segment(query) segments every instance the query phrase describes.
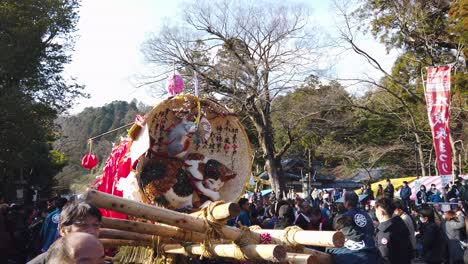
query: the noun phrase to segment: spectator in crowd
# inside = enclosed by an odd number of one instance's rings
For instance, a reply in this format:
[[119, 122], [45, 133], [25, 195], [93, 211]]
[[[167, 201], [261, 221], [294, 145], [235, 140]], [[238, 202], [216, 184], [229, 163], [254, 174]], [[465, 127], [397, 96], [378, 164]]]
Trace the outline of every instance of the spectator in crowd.
[[308, 230], [310, 221], [309, 215], [310, 206], [308, 202], [304, 200], [298, 204], [299, 209], [296, 216], [294, 223], [294, 225], [295, 225], [303, 229], [304, 230]]
[[416, 250], [416, 245], [415, 228], [415, 224], [411, 216], [407, 214], [404, 210], [403, 203], [400, 201], [394, 201], [394, 208], [395, 206], [394, 214], [395, 216], [399, 216], [404, 222], [409, 232], [409, 237], [413, 251]]
[[401, 264], [410, 264], [412, 256], [412, 246], [410, 240], [410, 234], [403, 220], [398, 216], [392, 217], [395, 210], [392, 200], [386, 197], [376, 200], [376, 215], [379, 221], [379, 224], [377, 228], [376, 241], [379, 251], [384, 263]]
[[320, 208], [322, 216], [326, 218], [324, 219], [328, 220], [326, 221], [330, 220], [331, 216], [331, 212], [329, 208], [329, 204], [326, 202], [321, 202], [320, 204]]
[[327, 230], [329, 229], [327, 225], [327, 219], [321, 214], [321, 210], [320, 209], [316, 207], [313, 207], [309, 210], [310, 220], [307, 230], [315, 230], [320, 231]]
[[429, 264], [439, 264], [443, 262], [445, 254], [446, 244], [445, 238], [442, 230], [435, 222], [433, 209], [427, 206], [423, 206], [418, 212], [420, 225], [419, 230], [421, 238], [422, 246], [422, 257], [425, 262]]
[[459, 197], [460, 193], [455, 184], [453, 184], [449, 187], [449, 191], [447, 192], [447, 196], [448, 202], [456, 202], [458, 197]]
[[376, 197], [377, 200], [383, 197], [384, 197], [384, 190], [382, 185], [380, 184], [378, 184], [378, 187]]
[[408, 185], [408, 182], [404, 180], [403, 185], [400, 191], [400, 197], [403, 203], [403, 204], [405, 211], [408, 211], [410, 207], [410, 197], [412, 193], [411, 189]]
[[431, 194], [429, 197], [429, 201], [434, 204], [436, 203], [440, 203], [443, 202], [442, 193], [437, 190], [436, 192]]
[[390, 199], [393, 199], [394, 195], [394, 191], [395, 191], [393, 184], [392, 184], [390, 179], [388, 178], [387, 177], [386, 183], [387, 183], [385, 188], [384, 191], [384, 196]]
[[289, 205], [288, 204], [284, 204], [279, 208], [278, 217], [278, 222], [274, 225], [274, 229], [283, 229], [287, 227], [292, 226], [294, 221], [294, 212], [293, 208]]
[[361, 264], [377, 264], [379, 259], [377, 250], [373, 242], [371, 243], [365, 239], [366, 235], [363, 233], [358, 231], [353, 219], [351, 216], [337, 215], [333, 227], [337, 231], [341, 231], [345, 237], [345, 243], [343, 247], [339, 248], [327, 248], [325, 251], [333, 256], [334, 263]]
[[0, 263], [7, 263], [8, 255], [10, 254], [11, 248], [11, 239], [7, 224], [7, 216], [9, 208], [10, 207], [6, 204], [0, 204]]
[[367, 194], [369, 198], [367, 199], [371, 200], [374, 200], [374, 194], [371, 187], [371, 184], [367, 184], [366, 191], [365, 195], [366, 194]]
[[86, 233], [79, 232], [73, 233], [58, 240], [51, 246], [50, 251], [46, 259], [46, 263], [51, 264], [66, 264], [79, 263], [100, 264], [104, 263], [105, 257], [103, 244], [94, 236]]
[[41, 250], [43, 252], [47, 251], [50, 246], [59, 236], [58, 230], [58, 226], [60, 221], [60, 214], [63, 208], [67, 202], [67, 199], [60, 197], [55, 200], [54, 204], [55, 210], [48, 214], [45, 220], [41, 230], [41, 234], [43, 243]]
[[[101, 213], [98, 208], [91, 204], [85, 201], [77, 200], [73, 202], [66, 205], [63, 209], [60, 216], [59, 228], [59, 232], [62, 237], [66, 236], [73, 233], [80, 232], [87, 233], [96, 237], [100, 236], [99, 235], [99, 229], [101, 225], [102, 217]], [[46, 251], [30, 261], [28, 264], [44, 264], [50, 251]]]
[[238, 227], [243, 226], [252, 226], [249, 214], [250, 205], [249, 204], [248, 199], [242, 198], [240, 199], [239, 199], [238, 203], [241, 209], [241, 211], [235, 222]]
[[11, 242], [11, 253], [9, 259], [15, 263], [23, 263], [26, 261], [28, 248], [27, 247], [28, 243], [31, 239], [27, 221], [27, 217], [25, 214], [25, 210], [24, 206], [17, 204], [12, 204], [7, 215], [7, 227], [10, 234]]
[[428, 196], [427, 194], [425, 185], [421, 185], [419, 190], [416, 195], [416, 205], [420, 206], [421, 205], [426, 204], [429, 200], [428, 201]]
[[464, 216], [460, 213], [456, 213], [451, 210], [445, 212], [445, 220], [442, 224], [442, 228], [445, 234], [447, 241], [448, 245], [448, 249], [449, 263], [452, 264], [463, 264], [463, 251], [460, 245], [460, 242], [462, 238], [462, 233], [465, 226], [465, 220]]
[[428, 198], [430, 199], [431, 195], [436, 194], [440, 194], [440, 192], [437, 188], [435, 184], [431, 184], [431, 186], [428, 192], [427, 193]]
[[344, 206], [348, 211], [343, 215], [350, 216], [353, 220], [357, 231], [365, 234], [366, 244], [370, 245], [374, 241], [373, 237], [374, 233], [374, 228], [372, 220], [368, 213], [361, 209], [357, 207], [359, 200], [358, 195], [354, 192], [347, 192], [344, 198]]
[[462, 184], [459, 190], [460, 194], [461, 201], [468, 202], [468, 180], [464, 179], [463, 181], [462, 179]]

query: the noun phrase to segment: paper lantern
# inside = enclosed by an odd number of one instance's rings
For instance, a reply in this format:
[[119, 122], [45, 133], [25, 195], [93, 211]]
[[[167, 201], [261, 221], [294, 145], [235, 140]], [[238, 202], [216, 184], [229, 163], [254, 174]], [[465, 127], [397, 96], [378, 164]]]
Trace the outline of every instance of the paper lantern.
[[183, 80], [181, 76], [177, 74], [173, 74], [168, 80], [168, 90], [169, 94], [173, 96], [182, 92], [184, 88], [184, 85]]
[[88, 153], [83, 158], [81, 163], [84, 168], [92, 170], [90, 169], [92, 169], [97, 165], [98, 161], [98, 159], [94, 154]]

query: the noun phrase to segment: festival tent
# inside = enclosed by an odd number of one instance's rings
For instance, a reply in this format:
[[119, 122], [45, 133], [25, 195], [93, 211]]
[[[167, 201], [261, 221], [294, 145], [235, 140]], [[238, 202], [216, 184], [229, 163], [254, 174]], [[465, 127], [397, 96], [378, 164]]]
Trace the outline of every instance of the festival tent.
[[[427, 191], [428, 190], [430, 189], [431, 184], [435, 184], [437, 189], [440, 191], [443, 188], [448, 184], [452, 182], [453, 178], [452, 176], [425, 176], [427, 177], [422, 177], [416, 180], [409, 184], [410, 187], [412, 191], [411, 199], [414, 200], [417, 192], [420, 190], [420, 185], [425, 185]], [[458, 175], [464, 178], [465, 178], [465, 175]]]

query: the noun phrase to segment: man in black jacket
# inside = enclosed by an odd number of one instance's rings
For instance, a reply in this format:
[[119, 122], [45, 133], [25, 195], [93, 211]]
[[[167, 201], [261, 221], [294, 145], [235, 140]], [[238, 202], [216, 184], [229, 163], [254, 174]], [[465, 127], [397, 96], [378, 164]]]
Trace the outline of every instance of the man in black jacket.
[[394, 189], [395, 191], [393, 184], [392, 184], [390, 179], [388, 177], [387, 180], [387, 184], [384, 190], [384, 196], [390, 199], [393, 199], [394, 197]]
[[410, 240], [410, 234], [403, 220], [398, 216], [392, 217], [395, 208], [391, 199], [385, 197], [380, 199], [376, 203], [376, 215], [379, 221], [379, 224], [377, 228], [376, 241], [380, 253], [384, 263], [399, 264], [410, 264], [412, 256], [412, 246]]

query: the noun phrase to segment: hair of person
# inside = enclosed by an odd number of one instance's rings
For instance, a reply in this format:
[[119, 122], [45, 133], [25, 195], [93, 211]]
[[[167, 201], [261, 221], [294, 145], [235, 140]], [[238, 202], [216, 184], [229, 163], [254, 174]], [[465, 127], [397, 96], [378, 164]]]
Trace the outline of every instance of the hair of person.
[[59, 226], [70, 226], [75, 222], [84, 218], [88, 216], [96, 217], [100, 223], [102, 220], [102, 215], [97, 207], [85, 201], [80, 200], [76, 200], [67, 204], [63, 209], [60, 215], [60, 221]]
[[408, 184], [408, 182], [407, 181], [403, 181], [404, 184]]
[[456, 214], [453, 210], [449, 210], [445, 212], [445, 219], [446, 221], [450, 221], [453, 220], [458, 222], [458, 219]]
[[395, 208], [391, 199], [384, 197], [379, 199], [378, 199], [375, 204], [375, 207], [378, 208], [382, 208], [387, 216], [391, 217], [392, 216], [395, 209]]
[[67, 236], [60, 238], [52, 244], [48, 252], [46, 259], [46, 263], [53, 264], [69, 263], [73, 263], [73, 249], [70, 247], [69, 242], [68, 236]]
[[401, 200], [395, 199], [393, 202], [393, 207], [394, 205], [395, 209], [399, 209], [403, 210], [404, 208], [403, 204]]
[[428, 221], [434, 223], [434, 213], [433, 209], [427, 206], [423, 206], [418, 212], [421, 216], [426, 217], [430, 220]]
[[344, 197], [344, 201], [348, 203], [348, 206], [353, 207], [357, 207], [357, 206], [359, 202], [359, 198], [355, 192], [346, 192]]
[[55, 207], [59, 209], [61, 209], [66, 205], [68, 201], [67, 199], [63, 197], [58, 197], [60, 198], [57, 198], [54, 202]]
[[312, 207], [310, 210], [310, 215], [313, 216], [321, 216], [321, 212], [320, 208], [316, 207]]
[[244, 198], [240, 198], [238, 202], [238, 205], [242, 208], [247, 202], [248, 204], [248, 199]]
[[390, 182], [390, 178], [387, 178], [386, 181], [389, 182]]

